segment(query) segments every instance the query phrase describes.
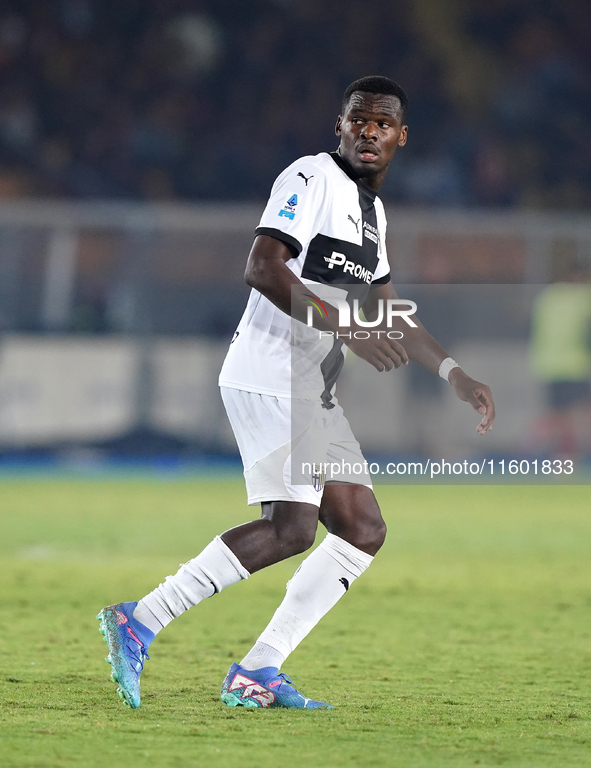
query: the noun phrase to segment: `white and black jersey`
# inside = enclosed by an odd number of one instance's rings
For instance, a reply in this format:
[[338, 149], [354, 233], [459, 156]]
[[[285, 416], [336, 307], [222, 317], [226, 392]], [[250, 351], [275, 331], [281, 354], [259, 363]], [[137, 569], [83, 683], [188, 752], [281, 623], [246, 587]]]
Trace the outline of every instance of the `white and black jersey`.
[[[341, 296], [344, 289], [362, 300], [370, 285], [390, 282], [390, 270], [385, 247], [386, 220], [382, 202], [370, 188], [350, 175], [348, 166], [336, 152], [300, 158], [286, 169], [276, 180], [256, 234], [272, 236], [288, 245], [294, 257], [286, 263], [288, 268], [317, 295], [330, 302], [331, 289]], [[298, 396], [321, 398], [330, 409], [330, 396], [344, 359], [342, 344], [329, 338], [319, 338], [319, 333], [293, 320], [257, 291], [253, 289], [221, 371], [219, 382], [222, 386], [281, 397], [292, 397], [296, 379]], [[299, 354], [295, 367], [293, 357], [294, 339], [293, 328], [297, 324], [305, 355]]]

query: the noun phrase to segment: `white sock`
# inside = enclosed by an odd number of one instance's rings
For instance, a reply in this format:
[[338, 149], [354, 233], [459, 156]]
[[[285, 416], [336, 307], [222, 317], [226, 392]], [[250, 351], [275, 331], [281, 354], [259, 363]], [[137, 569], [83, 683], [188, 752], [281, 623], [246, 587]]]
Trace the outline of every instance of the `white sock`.
[[329, 533], [323, 541], [302, 563], [287, 586], [286, 596], [267, 627], [260, 636], [254, 646], [239, 664], [246, 669], [254, 670], [269, 666], [280, 667], [283, 662], [318, 622], [346, 592], [353, 581], [361, 575], [371, 563], [373, 558], [337, 536]]
[[286, 655], [265, 643], [258, 640], [252, 648], [240, 663], [244, 669], [252, 671], [268, 667], [275, 667], [279, 669], [285, 660]]
[[134, 610], [133, 616], [156, 634], [172, 620], [194, 605], [242, 579], [246, 579], [250, 574], [242, 565], [236, 556], [218, 535], [196, 558], [182, 565], [175, 575], [167, 577], [165, 581], [140, 601]]

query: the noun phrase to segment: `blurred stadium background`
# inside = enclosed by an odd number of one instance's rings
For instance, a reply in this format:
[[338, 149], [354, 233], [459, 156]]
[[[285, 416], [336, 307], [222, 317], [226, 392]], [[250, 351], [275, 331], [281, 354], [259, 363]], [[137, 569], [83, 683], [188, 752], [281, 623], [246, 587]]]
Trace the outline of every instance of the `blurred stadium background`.
[[[486, 449], [503, 455], [539, 448], [546, 411], [543, 387], [528, 363], [531, 306], [541, 286], [567, 277], [575, 266], [589, 269], [591, 253], [591, 14], [587, 0], [375, 0], [369, 10], [353, 0], [257, 0], [247, 3], [236, 0], [4, 0], [0, 12], [0, 462], [53, 459], [89, 462], [124, 456], [232, 456], [236, 449], [217, 390], [217, 374], [248, 294], [241, 275], [257, 221], [275, 176], [298, 156], [336, 148], [333, 127], [344, 88], [353, 79], [371, 73], [390, 74], [410, 95], [409, 145], [398, 154], [382, 193], [389, 215], [388, 247], [395, 279], [405, 297], [418, 297], [421, 318], [472, 373], [490, 383], [501, 402], [501, 420]], [[410, 370], [375, 389], [353, 359], [344, 372], [341, 391], [365, 450], [420, 454], [474, 451], [473, 426], [456, 417], [443, 383]], [[372, 403], [387, 397], [384, 407], [367, 414], [354, 395], [363, 387]], [[433, 420], [442, 421], [442, 430], [434, 435]]]

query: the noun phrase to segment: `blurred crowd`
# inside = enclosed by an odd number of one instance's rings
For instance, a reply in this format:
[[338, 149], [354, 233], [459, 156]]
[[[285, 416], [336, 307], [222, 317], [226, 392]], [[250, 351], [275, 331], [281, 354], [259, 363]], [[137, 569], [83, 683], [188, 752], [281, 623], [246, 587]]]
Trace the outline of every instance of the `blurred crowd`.
[[392, 76], [407, 90], [410, 101], [408, 146], [400, 152], [383, 192], [384, 199], [420, 205], [507, 206], [582, 210], [591, 204], [591, 10], [588, 0], [379, 0], [369, 3], [345, 0], [4, 0], [0, 8], [0, 198], [48, 197], [147, 199], [264, 199], [275, 176], [299, 155], [335, 149], [334, 125], [343, 89], [356, 77], [377, 73]]

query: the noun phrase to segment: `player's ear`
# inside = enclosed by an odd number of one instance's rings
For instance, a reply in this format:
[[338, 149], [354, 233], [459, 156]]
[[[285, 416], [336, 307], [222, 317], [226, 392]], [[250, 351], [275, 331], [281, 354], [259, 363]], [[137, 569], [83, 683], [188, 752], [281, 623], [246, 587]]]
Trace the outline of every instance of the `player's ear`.
[[408, 126], [404, 125], [405, 126], [402, 126], [401, 132], [397, 145], [401, 147], [405, 145], [407, 141], [407, 138]]
[[341, 134], [342, 117], [343, 116], [339, 115], [336, 122], [335, 128], [335, 132], [337, 136], [340, 136]]

